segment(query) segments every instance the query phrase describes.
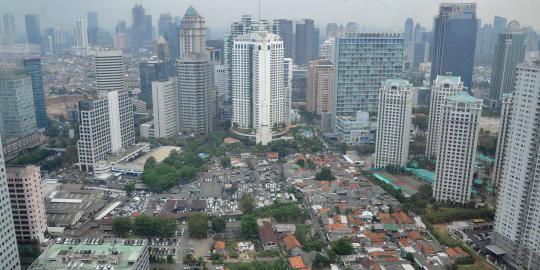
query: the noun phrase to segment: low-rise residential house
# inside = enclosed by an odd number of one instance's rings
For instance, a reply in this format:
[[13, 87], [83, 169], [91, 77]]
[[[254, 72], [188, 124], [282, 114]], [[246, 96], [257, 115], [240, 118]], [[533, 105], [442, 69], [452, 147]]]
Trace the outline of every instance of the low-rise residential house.
[[276, 235], [270, 222], [263, 221], [262, 227], [258, 227], [258, 233], [261, 244], [264, 250], [270, 250], [278, 248], [278, 240]]
[[302, 246], [301, 244], [294, 235], [290, 234], [283, 238], [284, 246], [287, 252], [292, 256], [298, 256], [302, 254]]
[[221, 241], [216, 241], [214, 245], [214, 253], [218, 254], [218, 255], [226, 257], [227, 255], [226, 249], [225, 246], [225, 242]]
[[311, 269], [307, 267], [304, 262], [301, 256], [295, 256], [290, 258], [289, 257], [289, 262], [291, 269], [298, 270], [308, 270]]

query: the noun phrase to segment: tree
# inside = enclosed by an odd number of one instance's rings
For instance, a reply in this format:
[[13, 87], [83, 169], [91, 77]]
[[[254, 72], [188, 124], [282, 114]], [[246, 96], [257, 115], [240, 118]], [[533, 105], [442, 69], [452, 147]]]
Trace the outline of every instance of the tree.
[[336, 254], [341, 255], [349, 255], [353, 253], [353, 249], [354, 250], [350, 239], [346, 237], [342, 237], [337, 241], [332, 244], [332, 249]]
[[241, 220], [241, 226], [240, 230], [241, 234], [245, 239], [249, 239], [254, 238], [258, 231], [258, 227], [255, 215], [244, 215]]
[[226, 226], [226, 221], [224, 217], [212, 217], [211, 220], [211, 227], [213, 232], [219, 233], [223, 232]]
[[330, 263], [329, 259], [327, 257], [320, 253], [317, 253], [313, 262], [313, 268], [316, 269], [322, 269], [328, 266]]
[[130, 234], [129, 233], [132, 228], [132, 222], [130, 218], [128, 217], [114, 217], [112, 223], [112, 229], [115, 234], [121, 237], [126, 237]]
[[305, 165], [305, 160], [303, 159], [298, 159], [296, 162], [297, 165], [301, 167], [304, 167]]
[[241, 198], [239, 204], [240, 208], [243, 212], [244, 213], [251, 213], [255, 207], [254, 203], [254, 199], [252, 195], [249, 193], [244, 193]]
[[149, 157], [146, 161], [144, 165], [144, 169], [153, 168], [157, 165], [157, 162], [155, 158], [153, 157]]
[[412, 119], [412, 124], [422, 130], [426, 131], [428, 127], [428, 117], [427, 115], [419, 114], [418, 115], [414, 115], [414, 116]]
[[315, 178], [316, 180], [325, 181], [331, 181], [336, 179], [331, 170], [329, 167], [322, 167], [320, 171], [315, 174]]
[[134, 219], [133, 224], [133, 233], [140, 236], [153, 237], [169, 237], [173, 235], [176, 229], [176, 220], [170, 217], [156, 216], [151, 216], [143, 214]]
[[130, 182], [126, 184], [124, 188], [128, 197], [131, 197], [132, 194], [135, 190], [135, 182]]
[[188, 224], [190, 237], [192, 238], [196, 238], [200, 239], [208, 237], [207, 236], [208, 226], [209, 220], [208, 215], [205, 213], [192, 213], [189, 217]]
[[220, 160], [221, 166], [224, 168], [229, 168], [231, 165], [231, 159], [228, 157], [222, 157]]

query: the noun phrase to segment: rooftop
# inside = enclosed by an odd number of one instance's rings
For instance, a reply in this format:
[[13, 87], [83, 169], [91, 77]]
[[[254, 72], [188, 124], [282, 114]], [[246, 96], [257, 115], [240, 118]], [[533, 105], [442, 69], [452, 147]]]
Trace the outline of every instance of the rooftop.
[[463, 91], [453, 96], [448, 98], [448, 100], [453, 102], [460, 103], [475, 103], [480, 102], [480, 100], [472, 96], [468, 93], [465, 91]]
[[461, 81], [461, 77], [459, 76], [453, 76], [450, 74], [446, 74], [448, 75], [437, 75], [436, 82], [439, 83], [457, 84], [459, 84]]
[[111, 266], [118, 270], [131, 269], [133, 265], [139, 258], [146, 249], [146, 240], [131, 240], [130, 244], [124, 244], [124, 240], [118, 240], [112, 241], [106, 241], [101, 244], [87, 245], [82, 241], [78, 244], [54, 244], [48, 247], [31, 266], [31, 269], [41, 269], [45, 270], [60, 269], [67, 269], [76, 265], [79, 267], [75, 269], [96, 269], [95, 266]]
[[389, 80], [385, 80], [383, 84], [385, 86], [395, 86], [399, 88], [407, 88], [412, 86], [409, 82], [409, 81], [401, 79], [387, 79]]
[[198, 12], [196, 10], [193, 6], [188, 6], [190, 7], [186, 10], [185, 15], [186, 16], [199, 16]]

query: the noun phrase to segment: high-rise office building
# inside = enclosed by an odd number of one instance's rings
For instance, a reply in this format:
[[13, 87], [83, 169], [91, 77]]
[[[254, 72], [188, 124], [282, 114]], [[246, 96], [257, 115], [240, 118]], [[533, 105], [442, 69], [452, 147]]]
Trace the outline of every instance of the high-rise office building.
[[6, 45], [10, 45], [16, 42], [16, 32], [14, 15], [11, 13], [6, 13], [2, 15], [4, 32], [5, 43]]
[[257, 30], [238, 37], [234, 40], [233, 55], [233, 109], [232, 122], [233, 128], [239, 128], [245, 130], [251, 129], [255, 131], [255, 142], [265, 145], [272, 141], [272, 131], [273, 127], [285, 124], [285, 107], [284, 70], [283, 43], [280, 37], [265, 30]]
[[425, 63], [429, 61], [429, 59], [430, 43], [425, 41], [415, 41], [408, 43], [410, 44], [409, 49], [410, 53], [409, 58], [410, 56], [410, 67], [412, 71], [418, 71], [421, 63]]
[[279, 20], [274, 20], [273, 25], [273, 33], [279, 35], [283, 41], [285, 53], [285, 58], [292, 58], [293, 56], [294, 39], [293, 30], [293, 22], [292, 20], [282, 19], [277, 19]]
[[1, 215], [0, 222], [0, 227], [1, 243], [3, 244], [2, 251], [0, 254], [0, 269], [11, 270], [20, 270], [21, 268], [19, 260], [19, 255], [17, 247], [16, 236], [13, 219], [11, 203], [10, 202], [10, 195], [8, 191], [8, 187], [3, 155], [2, 144], [0, 140], [0, 202], [0, 211]]
[[75, 53], [78, 55], [82, 56], [86, 56], [88, 48], [88, 35], [87, 37], [88, 30], [86, 25], [86, 21], [82, 18], [78, 18], [80, 19], [77, 19], [76, 24], [74, 30], [74, 37]]
[[133, 114], [133, 106], [126, 90], [115, 90], [113, 91], [101, 91], [97, 99], [79, 101], [79, 137], [78, 144], [79, 165], [81, 170], [86, 171], [93, 171], [94, 166], [100, 161], [104, 160], [112, 153], [117, 153], [127, 148], [135, 143], [134, 121]]
[[176, 77], [171, 77], [165, 80], [158, 80], [151, 83], [152, 87], [153, 117], [154, 138], [164, 138], [176, 136], [179, 130], [179, 119], [178, 98], [178, 94], [176, 82]]
[[96, 87], [98, 91], [102, 91], [125, 90], [125, 82], [124, 77], [125, 73], [123, 61], [122, 51], [120, 50], [101, 49], [94, 52], [93, 58], [95, 69]]
[[292, 81], [294, 65], [294, 60], [291, 58], [284, 58], [283, 62], [284, 64], [284, 76], [283, 74], [284, 82], [284, 98], [285, 106], [284, 104], [285, 109], [284, 118], [286, 123], [290, 123], [291, 121], [291, 115], [292, 93]]
[[27, 42], [31, 44], [41, 45], [41, 30], [40, 26], [39, 15], [35, 14], [26, 14], [25, 17], [26, 32], [27, 38]]
[[[16, 68], [0, 68], [0, 113], [1, 117], [0, 126], [1, 136], [4, 143], [4, 157], [11, 158], [24, 149], [36, 146], [38, 143], [36, 136], [37, 130], [32, 83], [31, 78], [24, 69]], [[17, 149], [12, 150], [12, 145], [18, 145]]]
[[436, 177], [433, 187], [433, 197], [439, 202], [447, 202], [466, 203], [471, 200], [471, 196], [478, 141], [480, 126], [480, 119], [482, 107], [482, 100], [473, 97], [466, 92], [461, 92], [450, 97], [446, 98], [442, 106], [440, 122], [440, 128], [437, 134], [439, 140], [436, 169]]
[[89, 45], [94, 46], [98, 45], [98, 30], [99, 26], [98, 19], [98, 14], [95, 12], [88, 12], [87, 15], [87, 33], [88, 41]]
[[375, 155], [374, 168], [383, 168], [389, 165], [392, 165], [400, 167], [405, 166], [408, 159], [408, 154], [410, 137], [413, 89], [412, 84], [405, 80], [399, 79], [390, 79], [383, 82], [380, 91], [378, 109], [378, 122], [375, 149]]
[[170, 45], [168, 41], [162, 36], [160, 36], [156, 42], [156, 44], [155, 49], [157, 58], [162, 61], [167, 62], [171, 62], [172, 60], [171, 56]]
[[319, 46], [319, 30], [315, 26], [314, 21], [310, 19], [304, 19], [296, 24], [295, 41], [295, 49], [294, 60], [297, 65], [307, 65], [309, 61], [314, 60], [318, 58]]
[[158, 37], [162, 36], [166, 39], [170, 38], [169, 37], [169, 23], [170, 25], [173, 21], [172, 15], [169, 13], [163, 13], [159, 15], [157, 26], [158, 24], [158, 31], [157, 33]]
[[476, 15], [476, 4], [446, 3], [440, 4], [439, 13], [434, 20], [434, 36], [431, 77], [432, 79], [439, 75], [443, 75], [449, 72], [462, 78], [464, 85], [470, 89], [472, 85], [472, 78], [478, 21]]
[[327, 40], [328, 38], [337, 37], [337, 33], [338, 27], [337, 23], [328, 23], [326, 27], [326, 36]]
[[506, 253], [502, 259], [514, 269], [540, 269], [540, 231], [537, 226], [540, 222], [540, 206], [538, 202], [540, 198], [540, 177], [537, 172], [540, 159], [538, 151], [538, 142], [540, 138], [540, 131], [537, 127], [540, 122], [540, 116], [537, 112], [540, 108], [540, 60], [536, 60], [529, 64], [519, 64], [516, 71], [516, 82], [506, 136], [506, 144], [502, 172], [499, 184], [499, 188], [495, 220], [495, 228], [493, 236], [493, 243], [498, 247], [502, 248]]
[[359, 27], [357, 23], [353, 22], [348, 22], [346, 25], [346, 32], [349, 33], [355, 33], [359, 32]]
[[127, 33], [127, 26], [126, 21], [122, 20], [120, 20], [115, 27], [115, 32], [116, 34], [123, 33]]
[[148, 14], [146, 14], [144, 18], [145, 27], [144, 28], [144, 41], [152, 41], [154, 38], [154, 31], [153, 24], [152, 15]]
[[152, 82], [157, 81], [166, 81], [170, 75], [170, 71], [168, 69], [173, 67], [168, 66], [168, 63], [161, 60], [154, 59], [150, 59], [139, 63], [140, 83], [140, 99], [146, 103], [147, 108], [151, 108], [153, 105], [152, 96], [153, 98]]
[[502, 176], [502, 172], [506, 150], [506, 146], [508, 145], [508, 135], [509, 119], [511, 111], [511, 107], [513, 98], [513, 93], [506, 93], [502, 95], [501, 104], [500, 118], [499, 123], [499, 131], [497, 137], [496, 151], [495, 160], [493, 167], [492, 175], [493, 185], [495, 189], [495, 193], [498, 194], [500, 182]]
[[421, 26], [420, 23], [416, 23], [415, 27], [414, 28], [414, 41], [424, 41], [424, 35], [426, 31], [426, 28]]
[[178, 93], [179, 125], [180, 131], [192, 132], [203, 134], [212, 132], [215, 128], [217, 121], [217, 89], [215, 85], [214, 64], [210, 61], [206, 51], [206, 34], [205, 19], [197, 13], [197, 11], [190, 5], [182, 19], [181, 30], [181, 50], [182, 58], [177, 63], [177, 81]]
[[23, 60], [23, 64], [27, 74], [30, 76], [31, 80], [33, 96], [35, 114], [37, 126], [39, 128], [48, 128], [48, 119], [47, 115], [45, 97], [44, 95], [43, 78], [41, 60], [40, 58], [28, 58]]
[[205, 21], [203, 17], [199, 15], [195, 9], [191, 5], [186, 11], [181, 23], [181, 30], [180, 34], [181, 44], [180, 42], [181, 47], [180, 51], [182, 57], [189, 53], [205, 53], [206, 49], [206, 32]]
[[335, 53], [336, 57], [334, 65], [334, 125], [336, 116], [355, 116], [358, 111], [368, 112], [373, 116], [377, 114], [379, 91], [382, 82], [388, 79], [396, 78], [402, 72], [404, 44], [403, 35], [394, 33], [356, 33], [346, 37], [338, 38], [336, 42]]
[[306, 99], [306, 109], [311, 112], [318, 114], [332, 112], [333, 110], [333, 103], [334, 71], [334, 67], [333, 63], [325, 59], [318, 59], [320, 60], [309, 61]]
[[45, 211], [45, 203], [41, 186], [41, 174], [39, 166], [29, 165], [24, 166], [6, 166], [6, 172], [9, 192], [11, 199], [11, 205], [17, 240], [17, 242], [29, 244], [34, 240], [43, 241], [45, 238], [44, 234], [47, 228], [47, 219]]
[[493, 21], [493, 29], [495, 34], [497, 34], [501, 33], [505, 31], [507, 27], [507, 18], [499, 16], [494, 16]]
[[203, 53], [188, 53], [181, 58], [177, 63], [177, 69], [178, 101], [180, 130], [183, 131], [204, 134], [212, 132], [215, 128], [217, 121], [217, 89], [215, 85], [214, 64], [209, 61], [207, 55]]
[[428, 125], [428, 131], [426, 149], [426, 156], [431, 157], [437, 157], [438, 150], [437, 150], [439, 138], [439, 131], [441, 127], [441, 122], [444, 104], [446, 99], [463, 91], [464, 87], [460, 77], [448, 74], [444, 76], [440, 75], [436, 78], [431, 87], [431, 97], [429, 114]]
[[499, 103], [504, 93], [513, 92], [514, 88], [515, 74], [515, 70], [518, 63], [524, 62], [526, 46], [525, 34], [522, 31], [517, 21], [510, 21], [506, 30], [498, 35], [497, 43], [496, 44], [490, 84], [490, 96], [493, 101]]
[[132, 9], [132, 15], [131, 38], [131, 43], [132, 47], [136, 48], [140, 48], [145, 40], [147, 31], [147, 26], [145, 10], [143, 6], [137, 3]]
[[405, 22], [404, 29], [404, 37], [405, 43], [410, 42], [414, 40], [414, 22], [412, 18], [407, 18]]

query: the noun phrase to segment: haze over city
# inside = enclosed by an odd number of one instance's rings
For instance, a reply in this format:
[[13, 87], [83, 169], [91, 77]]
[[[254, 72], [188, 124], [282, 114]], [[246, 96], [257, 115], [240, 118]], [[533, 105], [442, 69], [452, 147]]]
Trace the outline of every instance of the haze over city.
[[472, 0], [468, 2], [411, 0], [0, 0], [0, 265], [0, 270], [416, 270], [540, 270], [540, 152], [540, 24], [538, 0]]

